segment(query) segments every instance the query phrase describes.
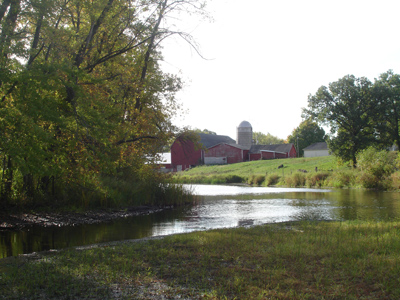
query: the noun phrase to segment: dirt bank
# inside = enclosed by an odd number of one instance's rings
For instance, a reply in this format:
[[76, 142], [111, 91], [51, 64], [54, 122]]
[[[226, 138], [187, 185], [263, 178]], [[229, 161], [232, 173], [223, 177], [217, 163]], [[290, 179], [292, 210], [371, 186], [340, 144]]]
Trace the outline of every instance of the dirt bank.
[[108, 222], [116, 219], [149, 214], [172, 208], [173, 207], [166, 207], [162, 208], [158, 207], [142, 206], [138, 207], [134, 207], [120, 210], [99, 210], [83, 212], [84, 213], [70, 212], [54, 213], [50, 212], [40, 213], [20, 213], [10, 214], [0, 213], [0, 230], [19, 229], [30, 226], [37, 225], [45, 227], [54, 226], [60, 227], [63, 226], [73, 226], [85, 224], [91, 224]]

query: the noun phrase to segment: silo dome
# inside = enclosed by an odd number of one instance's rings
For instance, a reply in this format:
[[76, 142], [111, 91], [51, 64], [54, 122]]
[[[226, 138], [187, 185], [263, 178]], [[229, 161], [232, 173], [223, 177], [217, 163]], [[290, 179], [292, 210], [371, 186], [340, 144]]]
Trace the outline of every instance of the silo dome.
[[244, 146], [250, 149], [250, 146], [251, 148], [253, 138], [252, 133], [252, 128], [251, 124], [247, 121], [242, 121], [237, 128], [237, 136], [236, 143], [240, 145]]
[[252, 128], [251, 124], [247, 121], [243, 121], [239, 124], [238, 128], [250, 128], [248, 127]]

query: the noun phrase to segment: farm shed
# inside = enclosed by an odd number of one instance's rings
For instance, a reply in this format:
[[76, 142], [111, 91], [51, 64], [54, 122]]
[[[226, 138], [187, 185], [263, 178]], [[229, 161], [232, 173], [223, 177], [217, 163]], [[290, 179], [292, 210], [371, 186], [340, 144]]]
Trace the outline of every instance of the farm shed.
[[317, 142], [319, 143], [315, 143], [303, 149], [304, 153], [304, 157], [313, 157], [328, 156], [330, 155], [328, 147], [326, 142]]

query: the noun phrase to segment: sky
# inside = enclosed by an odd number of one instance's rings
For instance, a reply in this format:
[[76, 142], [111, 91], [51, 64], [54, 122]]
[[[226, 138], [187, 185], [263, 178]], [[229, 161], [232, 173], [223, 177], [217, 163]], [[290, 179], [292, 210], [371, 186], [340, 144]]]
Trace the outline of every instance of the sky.
[[164, 45], [162, 66], [164, 71], [179, 75], [186, 83], [184, 89], [177, 94], [178, 101], [186, 112], [183, 116], [179, 115], [174, 120], [175, 125], [208, 130], [236, 139], [236, 127], [244, 120], [250, 122], [254, 132], [268, 133], [285, 140], [301, 122], [302, 108], [307, 107], [308, 95], [315, 94], [320, 86], [325, 86], [347, 75], [368, 78], [372, 81], [390, 69], [396, 73], [400, 73], [400, 1], [396, 0], [333, 0], [245, 0], [209, 0], [207, 9], [214, 21], [201, 20], [193, 16], [177, 18], [174, 24], [192, 35], [198, 43], [203, 59], [185, 42], [177, 38], [170, 39]]

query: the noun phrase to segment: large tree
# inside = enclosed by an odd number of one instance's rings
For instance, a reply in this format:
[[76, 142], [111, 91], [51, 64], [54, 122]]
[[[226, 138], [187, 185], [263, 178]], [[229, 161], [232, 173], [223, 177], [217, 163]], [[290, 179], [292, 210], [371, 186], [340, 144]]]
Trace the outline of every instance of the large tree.
[[310, 145], [314, 143], [321, 142], [325, 142], [325, 132], [323, 128], [322, 128], [315, 122], [310, 119], [308, 119], [301, 122], [299, 126], [292, 131], [291, 135], [288, 136], [287, 141], [296, 145], [297, 153], [301, 156], [305, 155], [303, 149]]
[[57, 183], [61, 186], [78, 186], [83, 189], [97, 189], [106, 195], [107, 191], [100, 181], [100, 174], [117, 174], [121, 169], [132, 168], [131, 173], [145, 181], [148, 175], [146, 160], [157, 152], [177, 130], [170, 121], [177, 108], [174, 96], [181, 86], [179, 78], [162, 72], [158, 62], [161, 58], [161, 42], [172, 34], [178, 35], [194, 45], [190, 35], [171, 29], [167, 16], [186, 10], [192, 12], [202, 12], [204, 6], [201, 0], [30, 0], [4, 0], [0, 5], [0, 153], [3, 162], [0, 186], [2, 201], [12, 196], [12, 188], [22, 186], [27, 196], [32, 196], [39, 189], [41, 193], [49, 193], [49, 184]]
[[373, 120], [376, 102], [372, 92], [372, 83], [366, 78], [357, 78], [352, 75], [347, 75], [335, 82], [330, 83], [329, 87], [321, 86], [318, 90], [315, 95], [309, 95], [308, 100], [308, 108], [303, 110], [303, 116], [317, 120], [323, 124], [329, 125], [331, 129], [330, 135], [328, 141], [329, 147], [334, 154], [347, 161], [352, 161], [353, 165], [356, 166], [356, 154], [360, 151], [373, 144], [376, 143], [377, 137], [374, 128]]
[[378, 79], [375, 79], [374, 86], [374, 96], [376, 100], [376, 113], [374, 120], [376, 130], [379, 134], [380, 141], [384, 145], [390, 146], [394, 144], [400, 149], [400, 134], [399, 130], [400, 122], [400, 75], [392, 73], [394, 72], [390, 70], [381, 74]]

